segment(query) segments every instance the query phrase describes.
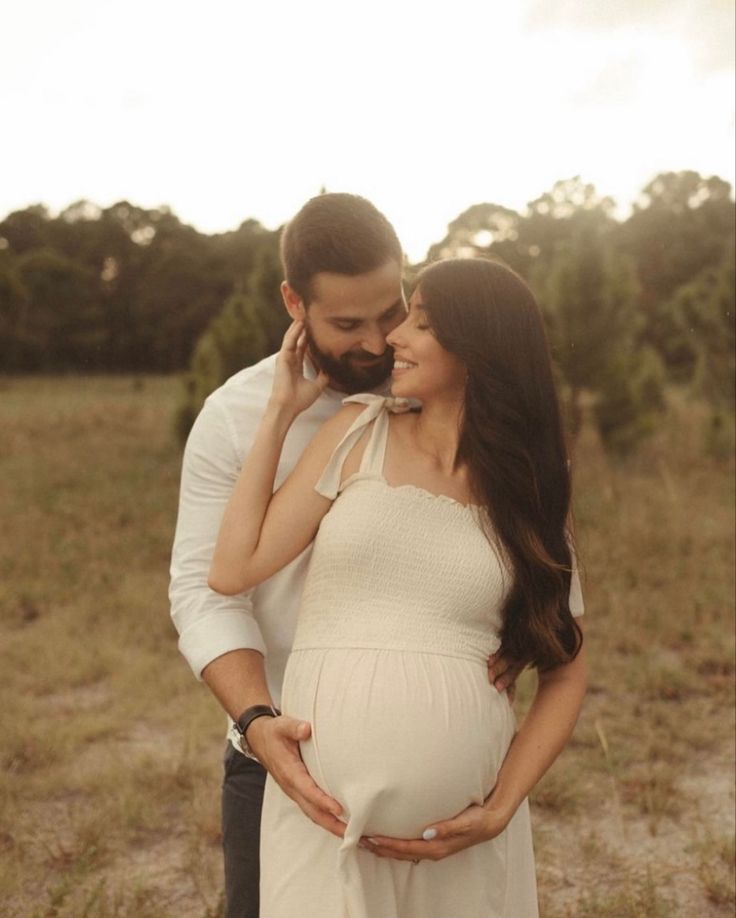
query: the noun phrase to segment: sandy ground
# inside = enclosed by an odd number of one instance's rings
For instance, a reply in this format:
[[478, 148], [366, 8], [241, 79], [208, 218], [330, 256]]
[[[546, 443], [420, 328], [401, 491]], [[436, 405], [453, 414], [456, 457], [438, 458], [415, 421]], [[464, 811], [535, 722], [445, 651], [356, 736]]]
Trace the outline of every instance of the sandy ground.
[[548, 912], [575, 917], [582, 894], [614, 897], [627, 887], [645, 886], [650, 879], [665, 902], [665, 914], [682, 918], [719, 918], [733, 915], [732, 907], [710, 902], [698, 874], [700, 861], [699, 844], [708, 837], [734, 837], [734, 767], [732, 759], [725, 757], [702, 761], [702, 768], [681, 777], [678, 785], [689, 804], [682, 819], [660, 818], [654, 833], [648, 819], [624, 813], [613, 790], [608, 798], [601, 801], [595, 812], [560, 821], [537, 812], [534, 830], [538, 841], [538, 877], [542, 902]]

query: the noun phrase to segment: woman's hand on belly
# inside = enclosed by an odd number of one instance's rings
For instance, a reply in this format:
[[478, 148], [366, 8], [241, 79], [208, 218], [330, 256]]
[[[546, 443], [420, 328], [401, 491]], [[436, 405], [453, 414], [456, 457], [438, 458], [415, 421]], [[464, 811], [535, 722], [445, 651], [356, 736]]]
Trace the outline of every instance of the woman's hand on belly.
[[511, 745], [498, 774], [494, 789], [481, 806], [471, 805], [455, 818], [429, 826], [422, 839], [408, 841], [383, 837], [372, 837], [373, 845], [365, 838], [365, 847], [380, 856], [416, 861], [423, 859], [439, 860], [473, 845], [493, 838], [505, 829], [522, 801], [556, 758], [572, 732], [583, 700], [586, 682], [586, 661], [584, 645], [573, 661], [541, 674], [533, 703]]
[[423, 839], [408, 840], [376, 836], [361, 839], [360, 846], [378, 856], [411, 861], [429, 860], [438, 861], [474, 845], [490, 840], [503, 832], [510, 820], [510, 815], [501, 813], [492, 809], [489, 797], [484, 806], [474, 804], [468, 807], [455, 817], [435, 824], [425, 830]]

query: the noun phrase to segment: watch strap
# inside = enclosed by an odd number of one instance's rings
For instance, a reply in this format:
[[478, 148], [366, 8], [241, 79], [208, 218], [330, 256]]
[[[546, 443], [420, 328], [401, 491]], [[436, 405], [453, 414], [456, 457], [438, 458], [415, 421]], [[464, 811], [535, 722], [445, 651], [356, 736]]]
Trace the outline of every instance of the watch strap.
[[240, 738], [240, 746], [245, 755], [258, 761], [247, 743], [246, 732], [251, 723], [255, 720], [261, 717], [276, 717], [281, 715], [281, 712], [276, 708], [270, 705], [255, 705], [246, 709], [234, 722], [234, 728]]

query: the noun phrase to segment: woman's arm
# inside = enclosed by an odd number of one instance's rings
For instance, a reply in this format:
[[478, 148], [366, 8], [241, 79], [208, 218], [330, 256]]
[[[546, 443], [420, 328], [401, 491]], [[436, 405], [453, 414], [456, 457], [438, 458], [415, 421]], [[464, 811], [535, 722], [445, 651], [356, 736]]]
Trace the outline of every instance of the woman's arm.
[[519, 806], [557, 758], [572, 734], [583, 702], [587, 684], [587, 670], [584, 643], [576, 657], [572, 662], [539, 675], [538, 688], [533, 702], [521, 726], [511, 744], [497, 778], [496, 786], [483, 805], [491, 817], [491, 824], [500, 824], [504, 829]]
[[574, 661], [541, 675], [535, 697], [527, 715], [511, 744], [498, 775], [495, 787], [482, 806], [472, 805], [452, 819], [428, 827], [422, 840], [402, 840], [380, 837], [362, 840], [361, 844], [379, 856], [410, 860], [424, 859], [439, 860], [473, 845], [493, 838], [504, 830], [521, 803], [552, 764], [567, 743], [579, 715], [587, 684], [585, 649], [584, 644]]
[[287, 479], [274, 495], [273, 484], [284, 440], [294, 418], [320, 396], [328, 380], [321, 375], [316, 382], [305, 379], [302, 372], [305, 344], [301, 323], [294, 323], [287, 332], [278, 358], [273, 392], [224, 513], [208, 577], [208, 585], [217, 592], [232, 595], [245, 591], [262, 582], [299, 555], [314, 537], [322, 518], [332, 502], [313, 490], [333, 450], [360, 409], [357, 405], [346, 406], [322, 426]]

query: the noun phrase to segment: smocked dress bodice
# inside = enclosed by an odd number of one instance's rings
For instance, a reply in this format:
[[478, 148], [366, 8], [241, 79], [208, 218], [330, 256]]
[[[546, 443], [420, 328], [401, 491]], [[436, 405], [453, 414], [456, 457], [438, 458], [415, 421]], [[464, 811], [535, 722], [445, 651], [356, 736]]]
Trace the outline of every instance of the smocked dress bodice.
[[[293, 649], [340, 647], [375, 647], [434, 652], [483, 661], [499, 646], [500, 613], [510, 578], [482, 527], [482, 510], [411, 485], [391, 486], [382, 474], [391, 413], [409, 410], [408, 401], [361, 394], [345, 400], [366, 404], [341, 441], [315, 489], [335, 501], [323, 520], [315, 540]], [[340, 483], [345, 459], [366, 429], [370, 428], [359, 471]]]

